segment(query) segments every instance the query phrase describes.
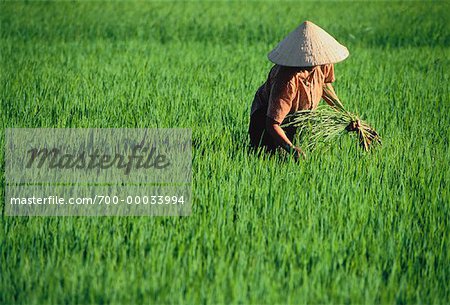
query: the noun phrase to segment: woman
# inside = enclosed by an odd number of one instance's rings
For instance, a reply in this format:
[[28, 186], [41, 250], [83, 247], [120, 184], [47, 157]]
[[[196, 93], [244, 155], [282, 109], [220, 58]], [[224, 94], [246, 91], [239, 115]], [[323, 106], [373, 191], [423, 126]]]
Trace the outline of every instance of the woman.
[[[296, 157], [305, 156], [301, 148], [295, 147], [292, 143], [296, 128], [281, 128], [280, 126], [287, 114], [301, 110], [316, 109], [321, 98], [331, 105], [330, 98], [335, 94], [331, 83], [335, 80], [333, 64], [343, 60], [349, 56], [347, 48], [338, 43], [332, 36], [316, 25], [309, 21], [305, 21], [282, 41], [269, 53], [268, 58], [275, 64], [270, 71], [267, 81], [258, 89], [252, 104], [249, 131], [251, 147], [262, 147], [268, 151], [273, 152], [277, 147], [281, 147]], [[326, 85], [328, 90], [323, 90]]]

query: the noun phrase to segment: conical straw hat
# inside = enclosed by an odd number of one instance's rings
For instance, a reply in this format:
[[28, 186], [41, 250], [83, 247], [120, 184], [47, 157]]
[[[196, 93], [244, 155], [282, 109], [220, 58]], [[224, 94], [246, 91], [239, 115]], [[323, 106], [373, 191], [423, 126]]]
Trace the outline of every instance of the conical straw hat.
[[313, 66], [340, 62], [348, 57], [349, 53], [346, 47], [337, 42], [334, 38], [320, 27], [309, 21], [306, 21], [293, 31], [272, 50], [268, 55], [269, 60], [276, 64], [284, 66], [299, 67], [309, 67]]

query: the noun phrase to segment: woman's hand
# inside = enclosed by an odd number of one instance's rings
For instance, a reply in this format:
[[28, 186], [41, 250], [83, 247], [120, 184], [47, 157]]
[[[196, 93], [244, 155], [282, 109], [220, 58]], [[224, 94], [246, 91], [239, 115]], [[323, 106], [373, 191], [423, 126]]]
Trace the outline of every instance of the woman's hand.
[[306, 159], [306, 155], [303, 150], [299, 147], [298, 147], [291, 145], [286, 145], [282, 147], [290, 154], [294, 156], [295, 160], [297, 160], [297, 162], [300, 158], [305, 159]]
[[304, 160], [306, 157], [306, 155], [301, 148], [294, 146], [288, 138], [285, 133], [283, 129], [281, 128], [279, 123], [268, 117], [267, 116], [266, 123], [266, 129], [279, 145], [289, 153], [293, 155], [297, 161], [301, 156]]
[[356, 120], [358, 121], [352, 121], [346, 128], [347, 131], [349, 132], [353, 131], [357, 131], [361, 126], [360, 120]]
[[297, 161], [301, 156], [304, 159], [306, 159], [306, 155], [304, 151], [299, 147], [295, 147], [294, 145], [294, 151], [295, 149], [294, 156]]
[[301, 159], [299, 158], [306, 159], [306, 155], [300, 147], [292, 146], [294, 145], [289, 145], [285, 144], [287, 145], [283, 147], [288, 153], [293, 155], [295, 159], [296, 160]]
[[330, 105], [333, 108], [337, 110], [344, 110], [344, 107], [342, 103], [335, 92], [333, 86], [329, 83], [325, 83], [323, 89], [322, 97], [326, 103]]

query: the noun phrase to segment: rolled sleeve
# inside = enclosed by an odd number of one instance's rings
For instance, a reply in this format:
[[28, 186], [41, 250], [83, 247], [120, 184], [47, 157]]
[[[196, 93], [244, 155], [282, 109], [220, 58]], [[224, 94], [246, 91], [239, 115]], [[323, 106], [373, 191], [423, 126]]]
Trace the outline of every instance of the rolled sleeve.
[[324, 66], [324, 82], [327, 83], [331, 83], [335, 81], [334, 66], [333, 64], [328, 64]]
[[269, 98], [268, 104], [267, 115], [269, 117], [281, 124], [286, 116], [290, 111], [292, 107], [292, 103], [297, 91], [297, 88], [295, 82], [295, 78], [283, 78], [273, 84]]

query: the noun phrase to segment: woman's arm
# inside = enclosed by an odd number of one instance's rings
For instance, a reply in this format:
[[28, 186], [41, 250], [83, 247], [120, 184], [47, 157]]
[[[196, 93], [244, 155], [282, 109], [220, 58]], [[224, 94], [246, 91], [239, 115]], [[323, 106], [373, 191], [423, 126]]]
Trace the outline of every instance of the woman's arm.
[[301, 156], [305, 159], [305, 154], [299, 147], [295, 147], [286, 135], [284, 131], [280, 126], [280, 124], [276, 121], [269, 117], [266, 117], [266, 129], [273, 138], [277, 143], [279, 145], [288, 152], [290, 153], [294, 153], [294, 156], [297, 158]]
[[[333, 108], [337, 110], [344, 111], [346, 111], [342, 103], [337, 96], [332, 85], [329, 83], [325, 83], [323, 91], [323, 95], [322, 98]], [[359, 130], [360, 126], [360, 122], [358, 119], [357, 121], [351, 122], [346, 128], [347, 131], [355, 131]]]
[[333, 85], [332, 87], [331, 83], [325, 83], [323, 89], [322, 97], [331, 107], [339, 109], [344, 109], [343, 104], [342, 104], [334, 90]]
[[290, 153], [293, 153], [295, 157], [305, 156], [302, 150], [294, 146], [286, 135], [280, 125], [292, 108], [292, 101], [296, 96], [299, 89], [298, 87], [296, 75], [296, 70], [288, 67], [279, 67], [278, 72], [274, 78], [271, 88], [266, 115], [265, 129], [274, 140], [276, 144], [280, 146]]

